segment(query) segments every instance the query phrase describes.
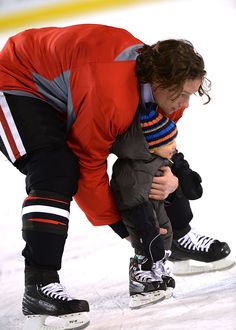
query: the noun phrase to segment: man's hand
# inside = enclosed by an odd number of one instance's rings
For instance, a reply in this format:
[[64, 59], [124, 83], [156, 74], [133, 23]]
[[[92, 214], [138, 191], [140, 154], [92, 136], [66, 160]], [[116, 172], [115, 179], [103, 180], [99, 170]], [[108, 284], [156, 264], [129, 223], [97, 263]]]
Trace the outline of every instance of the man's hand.
[[179, 184], [178, 179], [177, 177], [173, 175], [169, 166], [165, 166], [160, 169], [163, 171], [163, 176], [153, 178], [152, 184], [149, 196], [150, 199], [161, 200], [163, 200], [167, 198], [170, 193], [174, 192], [177, 188]]

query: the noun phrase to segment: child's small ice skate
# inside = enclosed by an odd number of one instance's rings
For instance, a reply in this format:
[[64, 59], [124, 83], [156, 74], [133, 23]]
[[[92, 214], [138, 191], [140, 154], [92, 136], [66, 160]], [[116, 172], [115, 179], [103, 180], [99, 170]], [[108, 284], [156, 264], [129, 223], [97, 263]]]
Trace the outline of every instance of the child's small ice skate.
[[175, 287], [175, 279], [174, 279], [170, 268], [168, 264], [168, 259], [171, 254], [171, 251], [167, 250], [165, 252], [165, 256], [162, 260], [158, 261], [154, 264], [153, 269], [154, 273], [159, 277], [160, 275], [163, 281], [166, 285], [166, 290], [165, 292], [166, 298], [169, 298], [173, 296], [173, 291]]
[[142, 270], [141, 265], [136, 257], [130, 259], [129, 282], [130, 302], [129, 306], [131, 309], [135, 309], [143, 307], [152, 304], [156, 303], [161, 300], [165, 299], [166, 286], [161, 277], [157, 278], [157, 277], [153, 271], [148, 271]]
[[89, 308], [88, 302], [84, 300], [79, 300], [71, 298], [64, 287], [59, 283], [51, 283], [45, 286], [39, 285], [26, 285], [23, 299], [22, 308], [23, 314], [27, 316], [27, 319], [24, 326], [24, 330], [55, 330], [78, 329], [85, 329], [89, 324], [89, 320], [88, 316]]

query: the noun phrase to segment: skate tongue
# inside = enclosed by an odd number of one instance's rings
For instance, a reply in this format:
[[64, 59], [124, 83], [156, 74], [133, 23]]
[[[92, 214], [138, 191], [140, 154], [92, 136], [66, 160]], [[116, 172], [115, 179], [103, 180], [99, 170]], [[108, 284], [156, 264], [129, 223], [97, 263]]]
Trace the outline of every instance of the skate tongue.
[[141, 264], [146, 261], [144, 260], [148, 260], [147, 259], [146, 257], [142, 255], [137, 255], [136, 253], [135, 257], [138, 261], [139, 264]]

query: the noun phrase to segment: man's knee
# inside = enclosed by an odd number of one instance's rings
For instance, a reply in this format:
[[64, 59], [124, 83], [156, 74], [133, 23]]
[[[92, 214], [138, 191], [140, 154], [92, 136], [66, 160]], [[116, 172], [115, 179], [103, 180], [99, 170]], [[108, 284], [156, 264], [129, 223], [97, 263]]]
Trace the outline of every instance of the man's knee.
[[76, 193], [77, 189], [79, 173], [79, 167], [78, 160], [72, 152], [66, 145], [36, 150], [27, 155], [18, 165], [18, 167], [22, 172], [26, 174], [26, 190], [29, 195], [32, 190], [48, 191], [60, 194], [72, 198], [75, 193]]

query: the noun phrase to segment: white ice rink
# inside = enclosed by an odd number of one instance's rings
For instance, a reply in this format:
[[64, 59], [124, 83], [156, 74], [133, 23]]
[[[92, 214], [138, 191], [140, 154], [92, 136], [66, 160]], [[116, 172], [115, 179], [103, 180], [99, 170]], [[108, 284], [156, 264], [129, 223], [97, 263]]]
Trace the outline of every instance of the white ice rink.
[[[205, 234], [227, 241], [231, 248], [231, 258], [236, 259], [236, 197], [235, 193], [236, 181], [235, 163], [236, 121], [236, 0], [167, 0], [127, 7], [121, 9], [80, 16], [72, 19], [48, 23], [43, 25], [68, 25], [78, 23], [101, 23], [125, 28], [146, 43], [153, 43], [158, 40], [170, 38], [180, 38], [189, 39], [204, 57], [209, 77], [212, 81], [212, 100], [209, 105], [203, 106], [199, 98], [193, 97], [190, 107], [179, 123], [178, 149], [183, 152], [193, 168], [201, 174], [204, 187], [204, 196], [191, 204], [195, 215], [191, 225]], [[88, 329], [95, 330], [194, 330], [236, 330], [236, 267], [226, 271], [186, 277], [176, 277], [177, 286], [173, 298], [144, 309], [133, 311], [129, 310], [128, 279], [128, 265], [132, 250], [127, 242], [120, 239], [107, 227], [94, 228], [86, 219], [76, 205], [72, 204], [69, 236], [65, 250], [63, 268], [60, 273], [62, 283], [66, 285], [73, 295], [89, 301], [91, 310], [90, 315], [91, 323]], [[4, 158], [0, 155], [0, 236], [0, 330], [15, 330], [22, 329], [24, 318], [21, 312], [21, 301], [24, 289], [23, 278], [23, 261], [21, 257], [21, 251], [24, 245], [21, 236], [21, 205], [25, 196], [24, 185], [24, 177], [15, 170]], [[0, 34], [0, 48], [14, 31]], [[109, 166], [109, 170], [113, 160], [111, 156]]]

